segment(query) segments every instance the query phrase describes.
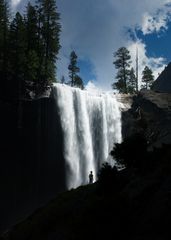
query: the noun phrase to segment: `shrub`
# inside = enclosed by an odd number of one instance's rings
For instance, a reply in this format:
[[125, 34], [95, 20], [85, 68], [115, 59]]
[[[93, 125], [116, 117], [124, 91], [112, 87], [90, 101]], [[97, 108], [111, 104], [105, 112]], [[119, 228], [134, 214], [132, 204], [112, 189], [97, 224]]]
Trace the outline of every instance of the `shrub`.
[[116, 144], [111, 152], [111, 154], [118, 164], [123, 165], [126, 167], [130, 167], [141, 168], [145, 161], [147, 154], [147, 142], [145, 138], [140, 134], [135, 134], [130, 137], [126, 138], [122, 143], [118, 144]]
[[98, 181], [99, 189], [103, 192], [112, 192], [114, 189], [115, 184], [116, 186], [116, 182], [117, 168], [115, 166], [113, 167], [109, 164], [106, 162], [107, 163], [103, 163], [101, 169], [99, 170], [98, 177]]

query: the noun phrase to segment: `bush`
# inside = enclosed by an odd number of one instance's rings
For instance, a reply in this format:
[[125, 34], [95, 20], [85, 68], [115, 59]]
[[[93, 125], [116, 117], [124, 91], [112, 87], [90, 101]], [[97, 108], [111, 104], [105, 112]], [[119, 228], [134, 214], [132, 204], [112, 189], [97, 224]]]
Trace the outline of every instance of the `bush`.
[[114, 189], [115, 184], [116, 186], [116, 182], [117, 168], [115, 166], [113, 167], [109, 164], [107, 162], [103, 164], [102, 165], [102, 166], [100, 170], [99, 169], [98, 178], [98, 183], [100, 191], [105, 192], [112, 192]]
[[144, 164], [145, 160], [147, 156], [147, 142], [145, 138], [140, 134], [135, 134], [130, 137], [126, 138], [121, 144], [116, 144], [111, 152], [111, 154], [118, 164], [123, 165], [126, 167], [130, 167], [141, 168]]

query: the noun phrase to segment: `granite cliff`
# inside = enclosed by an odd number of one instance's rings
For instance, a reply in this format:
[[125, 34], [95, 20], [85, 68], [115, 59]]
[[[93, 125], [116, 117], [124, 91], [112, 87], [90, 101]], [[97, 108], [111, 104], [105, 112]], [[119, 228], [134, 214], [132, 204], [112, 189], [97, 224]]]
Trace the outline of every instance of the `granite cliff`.
[[[124, 138], [128, 137], [137, 132], [143, 134], [148, 142], [148, 150], [154, 153], [156, 157], [152, 163], [146, 164], [145, 170], [140, 172], [135, 169], [129, 169], [118, 172], [115, 181], [109, 183], [109, 192], [106, 194], [99, 194], [97, 184], [89, 186], [81, 187], [75, 190], [60, 194], [56, 199], [40, 209], [22, 222], [11, 228], [5, 233], [0, 238], [4, 240], [45, 239], [51, 240], [56, 239], [66, 240], [85, 239], [101, 239], [110, 238], [111, 234], [118, 239], [130, 238], [137, 240], [166, 240], [170, 239], [170, 227], [169, 225], [171, 212], [170, 199], [171, 180], [170, 176], [171, 138], [171, 94], [170, 90], [163, 92], [161, 86], [165, 83], [161, 83], [160, 88], [154, 87], [152, 91], [140, 91], [138, 95], [132, 97], [132, 107], [123, 113], [122, 119], [123, 127], [123, 134]], [[56, 181], [59, 176], [55, 176], [55, 171], [53, 171], [54, 163], [60, 169], [59, 163], [51, 161], [48, 169], [49, 177], [45, 178], [45, 161], [47, 160], [49, 151], [47, 145], [51, 150], [55, 151], [54, 144], [56, 139], [60, 139], [60, 135], [56, 135], [52, 139], [49, 134], [48, 142], [44, 143], [45, 136], [53, 131], [52, 124], [48, 119], [46, 113], [50, 117], [54, 116], [54, 108], [50, 108], [54, 105], [53, 99], [40, 99], [34, 102], [24, 102], [25, 116], [31, 116], [23, 121], [22, 130], [15, 129], [17, 122], [11, 121], [10, 115], [17, 119], [16, 112], [16, 108], [8, 104], [1, 104], [1, 108], [7, 117], [1, 119], [1, 130], [4, 141], [6, 141], [5, 149], [1, 145], [1, 152], [7, 156], [1, 164], [1, 187], [2, 191], [1, 204], [1, 218], [6, 220], [6, 226], [9, 224], [8, 219], [13, 213], [15, 221], [18, 213], [14, 213], [14, 209], [18, 211], [29, 210], [25, 207], [22, 207], [21, 202], [29, 203], [32, 198], [32, 211], [38, 206], [40, 206], [40, 201], [44, 204], [49, 200], [45, 197], [52, 193], [57, 194], [59, 189], [55, 188]], [[42, 162], [37, 169], [41, 169], [39, 177], [39, 187], [35, 189], [34, 181], [30, 182], [29, 174], [35, 168], [35, 159], [39, 159], [43, 158]], [[24, 190], [26, 186], [36, 191], [29, 195], [15, 195], [15, 189]], [[24, 147], [20, 154], [16, 149], [19, 143]], [[28, 142], [31, 147], [31, 158], [27, 153]], [[25, 162], [21, 161], [25, 158], [34, 160]], [[15, 162], [10, 160], [15, 157], [19, 159]], [[59, 153], [61, 150], [61, 141], [59, 141]], [[44, 121], [39, 120], [40, 112]], [[32, 134], [37, 140], [33, 141]], [[12, 164], [12, 169], [7, 167]], [[4, 182], [7, 178], [8, 180], [4, 185]], [[168, 70], [170, 67], [166, 69], [168, 76]], [[161, 74], [165, 76], [165, 71]], [[43, 148], [43, 153], [39, 150]], [[56, 133], [60, 133], [59, 129]], [[32, 197], [36, 193], [35, 198]]]
[[165, 69], [163, 71], [156, 80], [153, 85], [152, 90], [159, 92], [167, 93], [171, 93], [171, 64], [170, 62], [166, 68], [165, 66]]
[[136, 95], [132, 97], [132, 106], [127, 112], [123, 112], [123, 136], [126, 137], [130, 135], [135, 132], [141, 132], [145, 135], [151, 146], [160, 146], [163, 144], [171, 144], [171, 123], [170, 125], [171, 117], [171, 62], [161, 74], [154, 83], [152, 90], [142, 90]]

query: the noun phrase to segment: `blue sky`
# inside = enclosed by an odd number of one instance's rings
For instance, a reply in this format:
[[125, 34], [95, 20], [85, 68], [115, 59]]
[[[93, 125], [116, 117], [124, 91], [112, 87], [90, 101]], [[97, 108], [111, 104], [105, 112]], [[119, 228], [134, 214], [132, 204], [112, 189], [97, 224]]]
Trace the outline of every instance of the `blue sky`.
[[[165, 66], [171, 59], [170, 41], [171, 39], [171, 0], [86, 0], [57, 0], [58, 9], [61, 14], [61, 21], [62, 27], [61, 40], [60, 61], [58, 61], [58, 79], [63, 75], [68, 79], [68, 72], [69, 56], [71, 51], [75, 50], [79, 58], [80, 75], [86, 83], [91, 80], [99, 87], [106, 89], [110, 89], [112, 84], [115, 80], [116, 71], [113, 65], [113, 53], [120, 47], [124, 46], [129, 49], [132, 57], [132, 66], [135, 67], [135, 59], [136, 47], [138, 47], [139, 57], [139, 79], [141, 79], [141, 73], [145, 65], [151, 67], [154, 73], [155, 77], [162, 71]], [[21, 10], [28, 0], [11, 0], [13, 4], [13, 9]]]
[[[77, 53], [78, 57], [82, 59], [82, 67], [85, 66], [88, 72], [94, 73], [92, 74], [81, 73], [82, 78], [86, 81], [90, 80], [94, 81], [98, 85], [103, 88], [109, 89], [115, 80], [116, 71], [112, 63], [113, 61], [113, 54], [120, 46], [126, 46], [130, 50], [133, 62], [133, 68], [135, 65], [135, 59], [136, 45], [138, 46], [139, 52], [139, 78], [141, 78], [141, 73], [145, 65], [147, 65], [153, 69], [155, 77], [162, 71], [165, 65], [169, 62], [171, 57], [169, 51], [170, 44], [168, 36], [171, 36], [170, 25], [171, 1], [159, 0], [144, 0], [143, 2], [140, 0], [106, 0], [105, 2], [102, 0], [87, 0], [86, 2], [82, 0], [73, 0], [72, 3], [67, 0], [63, 0], [58, 3], [59, 9], [61, 13], [61, 17], [63, 28], [62, 38], [65, 47], [61, 50], [61, 54], [71, 51], [71, 46]], [[64, 67], [67, 63], [68, 59], [64, 59], [61, 63], [61, 70], [65, 71]], [[84, 64], [84, 59], [90, 62], [90, 64]], [[130, 34], [130, 30], [134, 36], [133, 39]]]
[[[168, 25], [168, 29], [163, 31], [162, 30], [158, 33], [156, 33], [156, 32], [145, 35], [143, 33], [141, 30], [135, 30], [137, 38], [143, 42], [145, 44], [146, 48], [146, 56], [149, 57], [158, 58], [162, 57], [164, 60], [161, 65], [163, 70], [163, 64], [166, 65], [171, 61], [171, 44], [170, 46], [171, 40], [171, 22], [168, 22], [167, 27]], [[78, 65], [80, 68], [80, 73], [86, 84], [90, 79], [95, 80], [96, 78], [96, 74], [95, 74], [93, 69], [94, 69], [93, 65], [91, 62], [91, 58], [90, 60], [86, 59], [86, 60], [83, 59], [78, 61]], [[129, 34], [131, 39], [135, 39], [133, 35], [128, 32], [128, 36]]]
[[166, 62], [171, 61], [171, 49], [170, 45], [171, 41], [171, 24], [169, 21], [168, 26], [168, 30], [163, 32], [160, 32], [160, 34], [152, 33], [153, 34], [143, 35], [144, 34], [140, 31], [137, 31], [137, 35], [140, 40], [141, 38], [143, 42], [145, 42], [148, 56], [158, 57], [162, 57], [166, 58]]
[[90, 79], [96, 79], [96, 76], [94, 72], [94, 67], [90, 60], [88, 59], [81, 59], [79, 60], [78, 61], [78, 65], [80, 69], [80, 73], [79, 73], [82, 78], [83, 80], [84, 78], [84, 83], [86, 84], [88, 83]]

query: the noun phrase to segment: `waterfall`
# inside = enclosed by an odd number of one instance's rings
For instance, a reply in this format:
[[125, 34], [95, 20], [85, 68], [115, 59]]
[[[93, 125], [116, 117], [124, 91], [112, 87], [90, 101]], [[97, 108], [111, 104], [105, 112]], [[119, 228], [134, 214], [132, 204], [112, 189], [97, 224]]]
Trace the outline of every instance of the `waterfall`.
[[107, 162], [113, 163], [109, 154], [113, 147], [114, 143], [121, 142], [121, 114], [119, 109], [119, 105], [114, 94], [110, 93], [94, 92], [85, 90], [81, 90], [77, 88], [72, 88], [66, 85], [60, 84], [56, 84], [54, 87], [57, 105], [59, 111], [61, 124], [64, 136], [64, 156], [66, 161], [67, 181], [68, 188], [74, 188], [80, 185], [88, 183], [88, 176], [90, 171], [93, 171], [94, 177], [96, 180], [97, 173], [103, 162], [109, 161]]

